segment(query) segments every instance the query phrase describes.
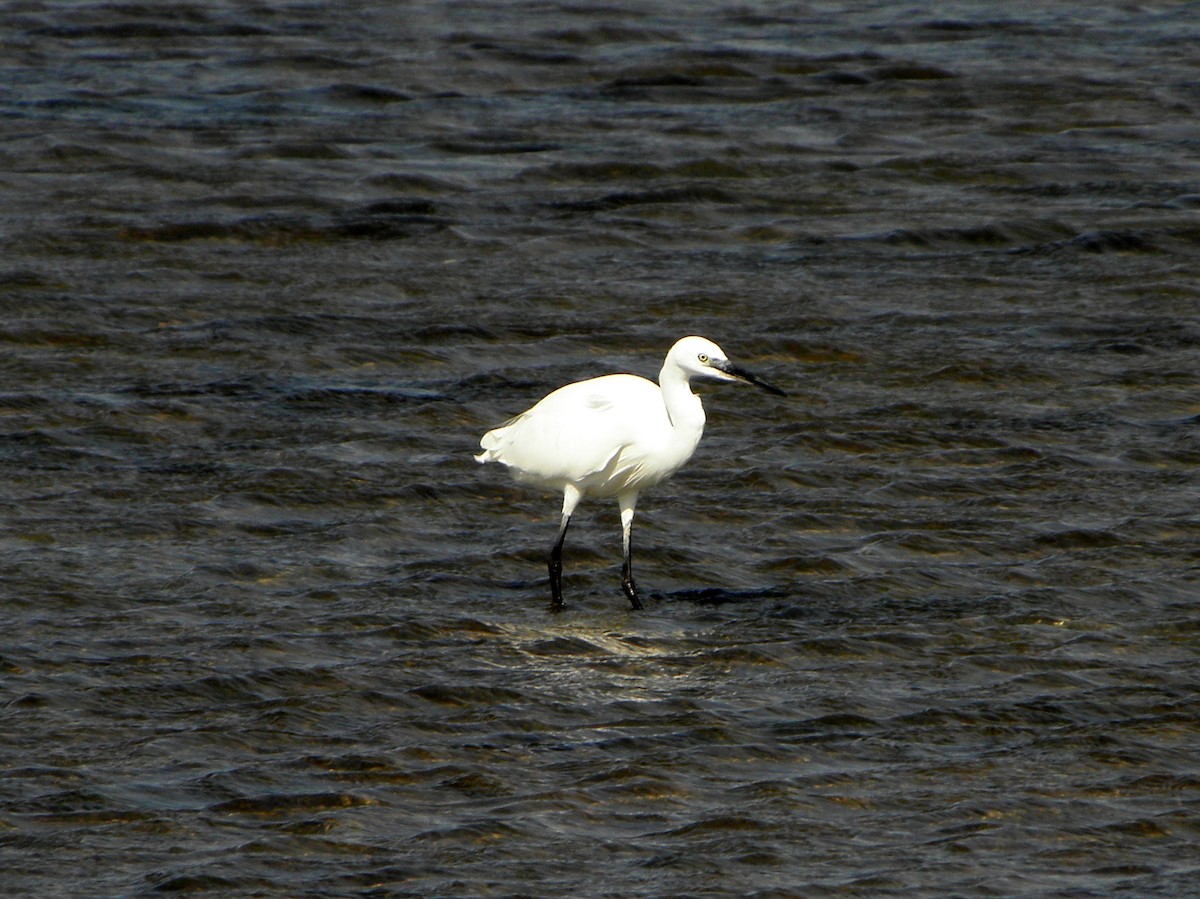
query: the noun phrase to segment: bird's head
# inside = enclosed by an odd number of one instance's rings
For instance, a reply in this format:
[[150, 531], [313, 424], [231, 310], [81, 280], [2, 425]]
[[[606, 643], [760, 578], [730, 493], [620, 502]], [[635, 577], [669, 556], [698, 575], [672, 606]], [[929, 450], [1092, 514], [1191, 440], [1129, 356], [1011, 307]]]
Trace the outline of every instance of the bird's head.
[[775, 395], [787, 396], [783, 391], [767, 382], [752, 372], [731, 362], [721, 348], [710, 340], [697, 336], [688, 336], [677, 341], [668, 353], [667, 364], [673, 364], [683, 371], [689, 380], [694, 377], [706, 378], [721, 381], [731, 381], [749, 383]]

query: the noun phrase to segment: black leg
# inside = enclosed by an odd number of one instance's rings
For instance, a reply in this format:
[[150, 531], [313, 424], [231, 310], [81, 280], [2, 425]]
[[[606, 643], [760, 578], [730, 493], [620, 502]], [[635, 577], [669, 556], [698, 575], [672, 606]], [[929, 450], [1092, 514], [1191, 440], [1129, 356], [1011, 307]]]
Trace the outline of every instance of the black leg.
[[632, 543], [631, 538], [632, 526], [638, 494], [635, 490], [618, 496], [621, 512], [623, 535], [624, 558], [622, 572], [622, 587], [634, 610], [643, 610], [643, 605], [638, 594], [632, 573]]
[[644, 606], [640, 600], [632, 575], [629, 559], [626, 558], [623, 568], [622, 587], [634, 610], [643, 610]]
[[562, 565], [561, 558], [569, 518], [564, 518], [561, 525], [557, 539], [548, 556], [548, 567], [550, 580], [551, 596], [550, 611], [555, 612], [563, 611], [564, 605], [561, 584]]
[[631, 559], [631, 547], [627, 541], [622, 571], [622, 587], [634, 610], [643, 610], [644, 607], [640, 600], [632, 574]]

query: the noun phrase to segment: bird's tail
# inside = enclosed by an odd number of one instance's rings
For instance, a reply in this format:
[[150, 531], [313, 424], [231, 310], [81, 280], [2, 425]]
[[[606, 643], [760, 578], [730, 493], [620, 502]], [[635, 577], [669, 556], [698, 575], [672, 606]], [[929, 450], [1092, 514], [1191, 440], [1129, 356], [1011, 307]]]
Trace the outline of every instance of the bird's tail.
[[475, 460], [480, 464], [499, 460], [507, 440], [507, 430], [520, 416], [516, 417], [489, 431], [481, 438], [480, 445], [484, 451], [474, 456]]
[[475, 461], [479, 463], [487, 463], [495, 460], [495, 452], [494, 431], [489, 431], [482, 439], [480, 444], [484, 451], [474, 456]]

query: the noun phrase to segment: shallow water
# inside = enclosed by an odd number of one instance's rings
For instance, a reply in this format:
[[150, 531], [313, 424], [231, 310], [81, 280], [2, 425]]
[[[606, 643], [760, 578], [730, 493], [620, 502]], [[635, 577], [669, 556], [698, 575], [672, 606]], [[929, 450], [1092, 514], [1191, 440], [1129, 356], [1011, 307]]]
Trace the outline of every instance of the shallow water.
[[[702, 15], [668, 4], [26, 3], [5, 6], [1, 105], [0, 550], [0, 875], [7, 895], [97, 896], [186, 891], [231, 895], [903, 895], [1178, 896], [1200, 891], [1197, 640], [1200, 580], [1200, 255], [1196, 19], [1188, 5], [943, 4], [715, 4]], [[672, 341], [699, 332], [792, 394], [705, 387], [709, 431], [688, 468], [643, 498], [634, 537], [647, 612], [632, 614], [619, 590], [620, 531], [614, 502], [581, 506], [566, 546], [566, 613], [549, 616], [544, 562], [559, 504], [471, 461], [479, 435], [565, 381], [622, 369], [653, 376]]]

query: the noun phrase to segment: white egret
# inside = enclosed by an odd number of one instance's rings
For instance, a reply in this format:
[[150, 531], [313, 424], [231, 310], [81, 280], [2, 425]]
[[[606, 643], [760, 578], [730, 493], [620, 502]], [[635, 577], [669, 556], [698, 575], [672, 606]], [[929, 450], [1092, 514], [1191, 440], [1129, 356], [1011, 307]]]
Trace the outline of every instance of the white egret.
[[677, 341], [666, 356], [657, 384], [645, 378], [627, 374], [613, 374], [569, 384], [550, 393], [533, 407], [483, 435], [478, 463], [498, 462], [508, 467], [519, 481], [562, 492], [563, 500], [558, 536], [548, 556], [552, 611], [562, 610], [561, 555], [567, 528], [574, 509], [584, 496], [617, 497], [621, 514], [624, 556], [621, 586], [634, 609], [643, 609], [631, 570], [631, 528], [639, 492], [670, 477], [691, 457], [701, 437], [706, 420], [701, 401], [691, 390], [692, 378], [747, 382], [782, 397], [785, 393], [754, 374], [731, 363], [718, 345], [702, 337], [689, 336]]

